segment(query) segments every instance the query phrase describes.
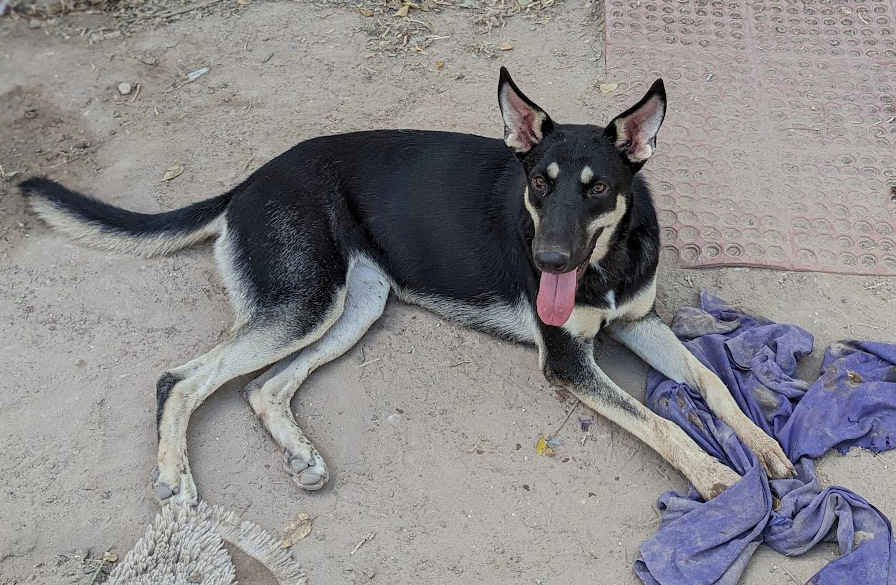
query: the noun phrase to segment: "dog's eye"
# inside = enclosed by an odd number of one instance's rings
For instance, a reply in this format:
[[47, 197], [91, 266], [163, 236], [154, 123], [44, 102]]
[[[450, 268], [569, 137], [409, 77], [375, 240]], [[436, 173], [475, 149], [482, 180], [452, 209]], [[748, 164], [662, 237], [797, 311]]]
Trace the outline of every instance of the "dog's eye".
[[535, 175], [531, 180], [532, 184], [535, 189], [541, 190], [545, 190], [547, 187], [547, 181], [541, 175]]
[[603, 183], [598, 182], [591, 186], [589, 190], [589, 195], [593, 196], [603, 194], [607, 189], [607, 185]]

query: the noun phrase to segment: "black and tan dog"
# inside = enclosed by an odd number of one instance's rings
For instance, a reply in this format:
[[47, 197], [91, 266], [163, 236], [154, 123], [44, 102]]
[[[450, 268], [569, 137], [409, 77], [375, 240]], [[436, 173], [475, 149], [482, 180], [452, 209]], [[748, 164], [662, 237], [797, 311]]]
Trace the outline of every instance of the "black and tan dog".
[[689, 479], [704, 498], [712, 498], [738, 479], [738, 475], [699, 448], [678, 426], [654, 414], [622, 390], [595, 365], [592, 341], [602, 328], [667, 376], [698, 388], [712, 409], [753, 450], [770, 477], [789, 477], [794, 470], [779, 446], [743, 414], [720, 379], [699, 363], [654, 312], [659, 238], [657, 219], [648, 187], [638, 172], [653, 153], [667, 104], [663, 84], [657, 80], [640, 102], [604, 127], [559, 124], [521, 93], [502, 67], [497, 96], [504, 122], [504, 141], [464, 134], [421, 131], [371, 131], [317, 138], [303, 142], [261, 167], [240, 185], [223, 195], [166, 213], [146, 215], [119, 209], [37, 177], [20, 185], [38, 214], [54, 228], [90, 246], [147, 256], [166, 254], [215, 236], [215, 255], [237, 317], [228, 339], [208, 353], [164, 374], [157, 385], [159, 450], [153, 486], [159, 499], [194, 503], [198, 496], [187, 459], [186, 430], [191, 413], [222, 384], [236, 377], [271, 367], [248, 385], [245, 397], [283, 451], [284, 466], [301, 488], [317, 490], [329, 479], [325, 462], [294, 420], [289, 403], [311, 371], [347, 352], [382, 314], [391, 290], [404, 301], [423, 306], [448, 320], [538, 347], [540, 365], [548, 381], [566, 387], [584, 403], [647, 443]]

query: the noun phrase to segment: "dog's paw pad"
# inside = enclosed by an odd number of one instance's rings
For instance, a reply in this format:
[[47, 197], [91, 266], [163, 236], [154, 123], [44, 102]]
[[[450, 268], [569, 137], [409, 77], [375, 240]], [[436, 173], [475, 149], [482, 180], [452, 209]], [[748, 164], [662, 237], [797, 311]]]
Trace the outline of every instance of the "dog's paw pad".
[[164, 504], [168, 503], [194, 505], [198, 504], [198, 493], [194, 482], [190, 474], [181, 474], [179, 478], [175, 480], [169, 480], [160, 475], [158, 468], [152, 473], [152, 482], [153, 490], [160, 503]]
[[296, 480], [300, 486], [307, 490], [311, 490], [312, 491], [320, 489], [327, 482], [327, 477], [325, 469], [322, 476], [320, 470], [308, 469], [296, 477]]
[[293, 450], [285, 449], [283, 453], [283, 461], [284, 467], [298, 486], [306, 490], [313, 491], [321, 489], [329, 477], [326, 465], [320, 454], [311, 445], [302, 445]]
[[159, 483], [154, 484], [154, 491], [157, 498], [160, 502], [166, 500], [172, 496], [176, 494], [176, 486], [174, 487]]

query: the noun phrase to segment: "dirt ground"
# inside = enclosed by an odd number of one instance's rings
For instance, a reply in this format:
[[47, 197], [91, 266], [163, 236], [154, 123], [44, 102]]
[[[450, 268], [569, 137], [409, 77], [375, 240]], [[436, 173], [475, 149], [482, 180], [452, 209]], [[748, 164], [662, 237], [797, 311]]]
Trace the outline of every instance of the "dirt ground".
[[[23, 176], [41, 173], [131, 209], [156, 212], [217, 194], [296, 142], [319, 134], [380, 127], [450, 129], [499, 137], [502, 127], [495, 99], [498, 66], [506, 65], [524, 90], [560, 121], [604, 123], [611, 116], [598, 85], [624, 81], [625, 71], [605, 71], [598, 6], [570, 1], [532, 15], [515, 16], [483, 36], [469, 9], [454, 8], [410, 15], [433, 26], [425, 50], [385, 50], [366, 32], [370, 24], [355, 6], [296, 3], [252, 3], [159, 26], [138, 27], [119, 38], [100, 40], [90, 31], [111, 30], [106, 14], [70, 16], [68, 34], [42, 20], [0, 18], [0, 370], [0, 583], [89, 584], [103, 551], [127, 552], [158, 509], [148, 482], [155, 461], [154, 384], [161, 372], [210, 349], [229, 327], [230, 311], [208, 245], [152, 262], [84, 249], [53, 233], [28, 213], [13, 186]], [[592, 428], [594, 439], [582, 443], [577, 417], [594, 417], [580, 405], [564, 425], [573, 403], [542, 381], [534, 349], [503, 343], [441, 322], [425, 312], [394, 302], [356, 349], [313, 375], [293, 401], [298, 420], [328, 460], [332, 476], [328, 487], [314, 495], [300, 491], [281, 470], [280, 455], [239, 394], [246, 379], [226, 385], [194, 415], [188, 439], [194, 471], [202, 496], [276, 533], [301, 511], [314, 517], [314, 531], [292, 549], [315, 583], [572, 583], [637, 584], [631, 568], [638, 547], [659, 525], [654, 501], [665, 489], [685, 489], [684, 479], [645, 446], [600, 419]], [[805, 376], [814, 378], [822, 349], [833, 340], [850, 337], [892, 341], [894, 286], [888, 279], [744, 269], [683, 270], [664, 264], [659, 285], [659, 311], [668, 319], [680, 305], [694, 304], [700, 287], [774, 319], [799, 324], [815, 334], [817, 351], [802, 366]], [[853, 453], [825, 458], [818, 467], [823, 480], [855, 489], [893, 519], [896, 463], [887, 456]], [[802, 583], [836, 553], [824, 547], [792, 560], [760, 548], [743, 579], [743, 584]], [[643, 395], [645, 365], [607, 341], [598, 352], [601, 365], [635, 395]], [[556, 432], [565, 442], [552, 459], [535, 454], [539, 434]], [[253, 561], [237, 558], [243, 582], [265, 583]], [[183, 76], [202, 67], [210, 70], [189, 84]], [[181, 164], [184, 171], [162, 183], [166, 169]], [[133, 85], [129, 96], [118, 92], [122, 81]], [[360, 540], [375, 536], [351, 555]]]

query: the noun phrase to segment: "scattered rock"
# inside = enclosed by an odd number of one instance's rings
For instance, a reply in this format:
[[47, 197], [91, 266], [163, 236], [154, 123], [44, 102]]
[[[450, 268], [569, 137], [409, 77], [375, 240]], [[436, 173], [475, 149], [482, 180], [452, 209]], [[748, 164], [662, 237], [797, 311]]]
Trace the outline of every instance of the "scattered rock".
[[198, 69], [191, 72], [187, 74], [187, 80], [192, 81], [209, 72], [209, 67], [202, 67]]
[[118, 90], [121, 95], [127, 95], [131, 93], [132, 89], [132, 85], [127, 82], [121, 82], [118, 86]]

